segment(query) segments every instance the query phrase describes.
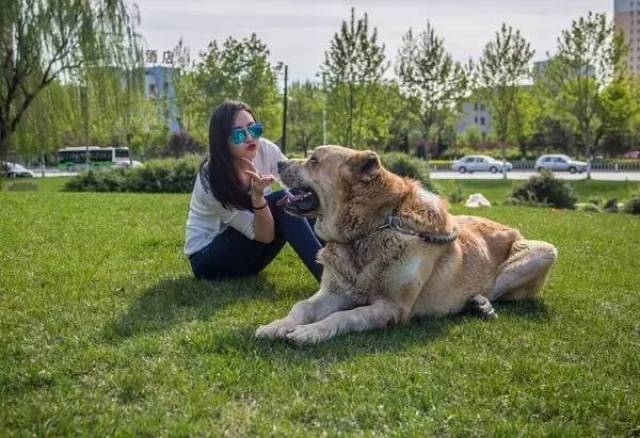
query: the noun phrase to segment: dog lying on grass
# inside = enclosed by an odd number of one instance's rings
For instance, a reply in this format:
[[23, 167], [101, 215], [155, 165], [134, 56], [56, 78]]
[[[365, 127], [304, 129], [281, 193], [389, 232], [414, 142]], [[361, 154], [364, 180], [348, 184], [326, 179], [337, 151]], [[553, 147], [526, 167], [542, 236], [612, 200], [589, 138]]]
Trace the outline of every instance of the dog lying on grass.
[[496, 317], [491, 301], [528, 299], [539, 295], [549, 271], [557, 257], [557, 249], [549, 243], [524, 239], [519, 231], [484, 218], [469, 216], [453, 216], [448, 212], [446, 201], [422, 188], [418, 182], [397, 176], [382, 167], [379, 156], [372, 151], [357, 151], [338, 146], [320, 146], [305, 160], [290, 160], [280, 163], [278, 169], [282, 180], [296, 195], [287, 200], [285, 208], [292, 214], [316, 218], [315, 231], [327, 243], [317, 256], [324, 268], [319, 291], [308, 299], [295, 304], [287, 316], [257, 329], [256, 336], [267, 338], [284, 338], [299, 344], [319, 343], [340, 334], [385, 327], [391, 324], [405, 323], [417, 316], [443, 316], [470, 310], [488, 318]]

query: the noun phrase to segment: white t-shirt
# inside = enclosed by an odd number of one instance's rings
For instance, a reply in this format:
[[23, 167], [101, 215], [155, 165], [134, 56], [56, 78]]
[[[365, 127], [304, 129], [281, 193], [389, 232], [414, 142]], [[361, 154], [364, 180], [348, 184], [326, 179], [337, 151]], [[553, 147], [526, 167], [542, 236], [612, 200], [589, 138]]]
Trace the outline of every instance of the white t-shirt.
[[[253, 226], [254, 213], [246, 210], [227, 209], [214, 197], [206, 181], [202, 180], [199, 171], [194, 185], [186, 227], [184, 253], [188, 256], [200, 250], [210, 243], [219, 234], [225, 231], [227, 227], [231, 226], [252, 240], [255, 238]], [[270, 174], [278, 178], [277, 163], [287, 159], [275, 144], [264, 138], [260, 138], [258, 152], [253, 162], [260, 174]], [[265, 195], [269, 192], [271, 188], [266, 188]]]

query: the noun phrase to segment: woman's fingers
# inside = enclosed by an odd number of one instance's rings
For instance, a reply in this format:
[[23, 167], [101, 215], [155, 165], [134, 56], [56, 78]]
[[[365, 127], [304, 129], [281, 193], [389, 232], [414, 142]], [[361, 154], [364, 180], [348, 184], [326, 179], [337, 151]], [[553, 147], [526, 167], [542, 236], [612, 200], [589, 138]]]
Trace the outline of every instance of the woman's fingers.
[[258, 172], [257, 169], [252, 161], [244, 157], [240, 157], [241, 159], [242, 160], [246, 162], [250, 167], [252, 171], [257, 173]]
[[276, 181], [275, 177], [271, 175], [261, 175], [255, 172], [249, 171], [250, 170], [245, 170], [244, 172], [249, 175], [253, 178], [260, 181], [268, 182], [272, 182]]
[[249, 175], [253, 178], [259, 180], [261, 180], [263, 177], [257, 173], [252, 171], [246, 170], [244, 172]]

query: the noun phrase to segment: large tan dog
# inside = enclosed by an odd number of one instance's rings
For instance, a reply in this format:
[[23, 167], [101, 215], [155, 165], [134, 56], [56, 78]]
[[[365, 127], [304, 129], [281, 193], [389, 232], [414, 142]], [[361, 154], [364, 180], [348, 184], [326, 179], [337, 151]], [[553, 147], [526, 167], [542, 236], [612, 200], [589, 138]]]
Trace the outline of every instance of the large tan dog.
[[256, 337], [283, 338], [302, 344], [322, 342], [339, 334], [384, 327], [393, 323], [405, 323], [415, 316], [442, 316], [470, 309], [486, 317], [496, 317], [490, 302], [498, 299], [517, 300], [530, 298], [539, 294], [547, 275], [557, 256], [556, 248], [547, 242], [525, 240], [519, 231], [483, 218], [470, 216], [454, 216], [448, 213], [446, 202], [436, 195], [425, 190], [415, 181], [397, 176], [382, 167], [378, 155], [370, 151], [356, 151], [338, 146], [321, 146], [306, 160], [291, 160], [278, 164], [282, 181], [299, 194], [288, 200], [287, 209], [294, 214], [318, 218], [314, 229], [326, 243], [318, 257], [324, 268], [320, 289], [315, 295], [294, 305], [287, 317], [258, 328]]

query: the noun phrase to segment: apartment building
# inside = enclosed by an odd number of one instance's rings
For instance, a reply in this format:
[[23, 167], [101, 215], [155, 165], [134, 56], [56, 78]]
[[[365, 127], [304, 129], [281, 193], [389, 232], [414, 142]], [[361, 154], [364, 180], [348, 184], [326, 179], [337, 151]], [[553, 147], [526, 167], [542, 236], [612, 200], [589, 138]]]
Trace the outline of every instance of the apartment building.
[[622, 31], [629, 49], [627, 63], [630, 72], [634, 74], [640, 74], [640, 0], [614, 0], [614, 21], [616, 28]]

